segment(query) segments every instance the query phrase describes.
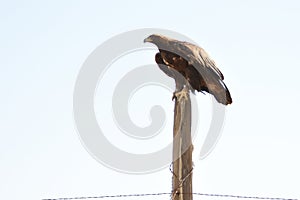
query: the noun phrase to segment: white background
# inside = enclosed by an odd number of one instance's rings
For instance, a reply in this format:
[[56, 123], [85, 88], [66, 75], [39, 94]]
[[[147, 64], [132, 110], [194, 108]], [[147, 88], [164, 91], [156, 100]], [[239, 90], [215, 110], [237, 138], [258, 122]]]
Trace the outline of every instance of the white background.
[[[277, 1], [278, 0], [176, 1], [69, 1], [9, 1], [0, 3], [0, 78], [1, 82], [0, 87], [0, 199], [31, 199], [140, 193], [171, 192], [171, 174], [168, 169], [150, 174], [138, 175], [122, 174], [105, 167], [92, 158], [81, 144], [73, 121], [72, 98], [75, 80], [82, 64], [91, 52], [104, 41], [117, 34], [139, 28], [161, 28], [176, 31], [189, 37], [206, 49], [217, 63], [225, 76], [225, 81], [232, 94], [233, 104], [227, 107], [226, 120], [221, 139], [213, 152], [205, 160], [197, 160], [198, 152], [195, 151], [194, 192], [294, 198], [299, 198], [300, 173], [299, 154], [300, 150], [299, 121], [300, 83], [299, 79], [300, 25], [300, 2], [295, 0]], [[148, 119], [141, 115], [140, 109], [145, 101], [148, 106], [154, 93], [148, 91], [137, 95], [130, 107], [132, 119]], [[165, 106], [169, 125], [164, 133], [171, 134], [172, 112], [171, 92], [161, 91], [161, 105]], [[210, 103], [208, 95], [196, 94], [200, 107], [201, 116], [208, 116]], [[154, 63], [153, 52], [144, 58], [137, 54], [136, 58], [140, 64]], [[112, 86], [107, 84], [107, 91], [113, 90]], [[140, 152], [132, 147], [129, 151]], [[197, 149], [200, 144], [194, 144]], [[169, 197], [154, 197], [163, 199]], [[147, 120], [141, 123], [147, 124]]]

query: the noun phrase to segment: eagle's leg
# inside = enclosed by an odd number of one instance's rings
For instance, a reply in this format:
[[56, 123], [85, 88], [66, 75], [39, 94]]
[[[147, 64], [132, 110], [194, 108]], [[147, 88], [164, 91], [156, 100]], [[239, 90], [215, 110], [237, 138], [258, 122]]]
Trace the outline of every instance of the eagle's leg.
[[188, 87], [185, 86], [183, 89], [177, 92], [174, 92], [175, 98], [179, 101], [183, 100], [182, 99], [183, 97], [186, 101], [189, 97], [188, 98], [189, 91]]
[[189, 86], [188, 82], [185, 77], [181, 73], [177, 71], [172, 68], [169, 69], [172, 69], [173, 75], [174, 81], [175, 79], [176, 88], [174, 93], [173, 94], [172, 100], [177, 99], [178, 97], [177, 93], [178, 94], [180, 94], [180, 91], [181, 93], [188, 84]]
[[173, 94], [173, 96], [172, 100], [175, 99], [179, 100], [180, 101], [183, 97], [186, 101], [189, 97], [188, 96], [190, 88], [189, 89], [189, 85], [188, 82], [185, 86], [177, 87], [177, 84], [176, 86], [176, 90]]
[[176, 99], [177, 97], [177, 95], [176, 94], [183, 90], [184, 86], [182, 84], [178, 84], [177, 82], [176, 87], [176, 88], [174, 92], [173, 93], [172, 100]]

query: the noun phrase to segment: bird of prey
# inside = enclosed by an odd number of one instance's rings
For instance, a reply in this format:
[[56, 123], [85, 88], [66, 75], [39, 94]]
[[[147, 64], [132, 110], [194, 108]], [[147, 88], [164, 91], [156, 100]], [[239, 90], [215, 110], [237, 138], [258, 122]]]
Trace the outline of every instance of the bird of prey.
[[143, 42], [149, 42], [154, 44], [158, 47], [159, 51], [155, 56], [155, 60], [161, 70], [169, 76], [176, 80], [176, 92], [180, 91], [184, 87], [186, 87], [193, 92], [195, 91], [202, 92], [206, 92], [212, 94], [218, 102], [222, 104], [227, 105], [232, 103], [232, 99], [229, 91], [227, 87], [223, 81], [224, 77], [220, 70], [216, 66], [215, 62], [210, 58], [203, 48], [187, 42], [176, 40], [162, 35], [154, 34], [146, 38]]

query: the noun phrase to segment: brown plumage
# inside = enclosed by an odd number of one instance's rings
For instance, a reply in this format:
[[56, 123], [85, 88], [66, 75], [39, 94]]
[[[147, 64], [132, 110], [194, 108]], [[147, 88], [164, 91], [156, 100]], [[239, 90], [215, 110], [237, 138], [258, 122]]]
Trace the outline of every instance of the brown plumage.
[[202, 48], [190, 43], [176, 40], [160, 35], [151, 35], [143, 41], [146, 42], [150, 42], [154, 44], [158, 47], [159, 51], [155, 56], [155, 60], [161, 70], [169, 76], [177, 80], [177, 82], [181, 83], [181, 88], [175, 88], [178, 92], [185, 84], [193, 93], [195, 89], [200, 92], [206, 92], [212, 94], [218, 102], [226, 105], [232, 103], [232, 99], [229, 91], [227, 87], [223, 81], [224, 77], [220, 70], [216, 67], [215, 63]]

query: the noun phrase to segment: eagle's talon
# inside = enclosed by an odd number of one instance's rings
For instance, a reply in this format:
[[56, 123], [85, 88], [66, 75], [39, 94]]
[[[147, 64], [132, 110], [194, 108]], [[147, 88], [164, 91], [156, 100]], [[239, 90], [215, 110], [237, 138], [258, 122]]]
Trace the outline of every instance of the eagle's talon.
[[176, 94], [176, 92], [174, 92], [172, 98], [172, 102], [175, 98], [175, 101], [177, 99]]
[[189, 90], [187, 89], [183, 89], [183, 90], [175, 92], [174, 93], [173, 98], [174, 98], [179, 101], [183, 100], [181, 99], [184, 98], [186, 100], [188, 100], [189, 97], [188, 96]]

